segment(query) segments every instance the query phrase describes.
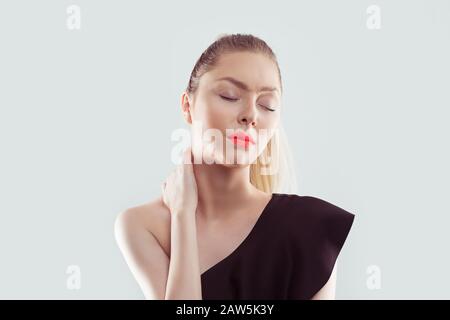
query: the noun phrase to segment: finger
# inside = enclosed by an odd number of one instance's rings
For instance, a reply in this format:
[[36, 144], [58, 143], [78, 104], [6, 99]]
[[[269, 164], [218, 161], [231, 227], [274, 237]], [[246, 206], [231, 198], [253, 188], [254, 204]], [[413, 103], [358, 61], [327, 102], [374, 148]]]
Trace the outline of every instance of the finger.
[[184, 152], [184, 163], [182, 167], [183, 171], [188, 173], [192, 173], [193, 171], [193, 157], [190, 146]]
[[183, 164], [188, 165], [193, 163], [193, 159], [191, 149], [191, 147], [189, 146], [184, 150], [183, 155]]

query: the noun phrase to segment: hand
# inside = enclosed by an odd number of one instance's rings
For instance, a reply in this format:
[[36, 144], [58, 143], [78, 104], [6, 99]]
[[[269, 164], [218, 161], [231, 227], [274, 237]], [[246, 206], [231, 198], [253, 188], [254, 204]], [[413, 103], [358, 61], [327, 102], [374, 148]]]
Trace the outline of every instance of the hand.
[[198, 195], [197, 186], [193, 169], [193, 158], [190, 146], [183, 153], [183, 160], [170, 174], [166, 180], [162, 185], [162, 199], [164, 203], [169, 209], [172, 214], [180, 214], [182, 213], [195, 214], [198, 201]]

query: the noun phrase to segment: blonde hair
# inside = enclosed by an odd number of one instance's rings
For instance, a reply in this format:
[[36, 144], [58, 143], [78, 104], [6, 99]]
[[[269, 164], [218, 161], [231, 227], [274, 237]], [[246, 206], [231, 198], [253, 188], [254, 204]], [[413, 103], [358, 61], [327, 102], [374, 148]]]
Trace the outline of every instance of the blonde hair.
[[250, 165], [250, 181], [255, 187], [264, 192], [269, 193], [297, 193], [298, 189], [294, 162], [292, 152], [284, 129], [280, 121], [279, 126], [263, 151], [256, 160], [255, 162]]
[[[250, 165], [250, 181], [255, 187], [264, 192], [269, 193], [297, 193], [297, 185], [296, 176], [292, 154], [285, 131], [280, 121], [278, 127], [266, 147], [258, 157], [255, 162]], [[240, 51], [245, 51], [261, 53], [265, 55], [274, 61], [277, 67], [281, 91], [283, 91], [281, 77], [281, 73], [276, 56], [272, 50], [264, 40], [250, 34], [222, 34], [204, 51], [197, 61], [191, 73], [186, 92], [192, 95], [197, 89], [201, 76], [215, 66], [219, 57], [225, 53]]]

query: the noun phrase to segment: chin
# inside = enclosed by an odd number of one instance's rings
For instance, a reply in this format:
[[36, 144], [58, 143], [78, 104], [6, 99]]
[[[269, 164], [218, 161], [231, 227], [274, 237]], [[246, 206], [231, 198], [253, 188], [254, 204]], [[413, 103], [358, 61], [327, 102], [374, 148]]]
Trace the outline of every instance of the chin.
[[245, 167], [250, 165], [256, 161], [256, 159], [255, 155], [249, 154], [245, 156], [245, 155], [239, 157], [235, 157], [233, 161], [229, 159], [227, 164], [225, 161], [221, 161], [222, 164], [228, 167]]

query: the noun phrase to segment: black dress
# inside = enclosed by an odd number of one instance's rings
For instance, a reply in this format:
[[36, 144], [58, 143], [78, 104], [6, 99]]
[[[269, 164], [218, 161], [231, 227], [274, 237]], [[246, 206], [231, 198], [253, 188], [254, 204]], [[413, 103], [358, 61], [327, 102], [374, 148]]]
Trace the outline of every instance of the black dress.
[[260, 215], [255, 225], [242, 243], [228, 256], [201, 274], [202, 295], [204, 300], [227, 299], [310, 299], [324, 286], [330, 277], [333, 267], [350, 230], [355, 216], [351, 213], [322, 199], [311, 196], [301, 196], [294, 194], [272, 193], [272, 197]]

